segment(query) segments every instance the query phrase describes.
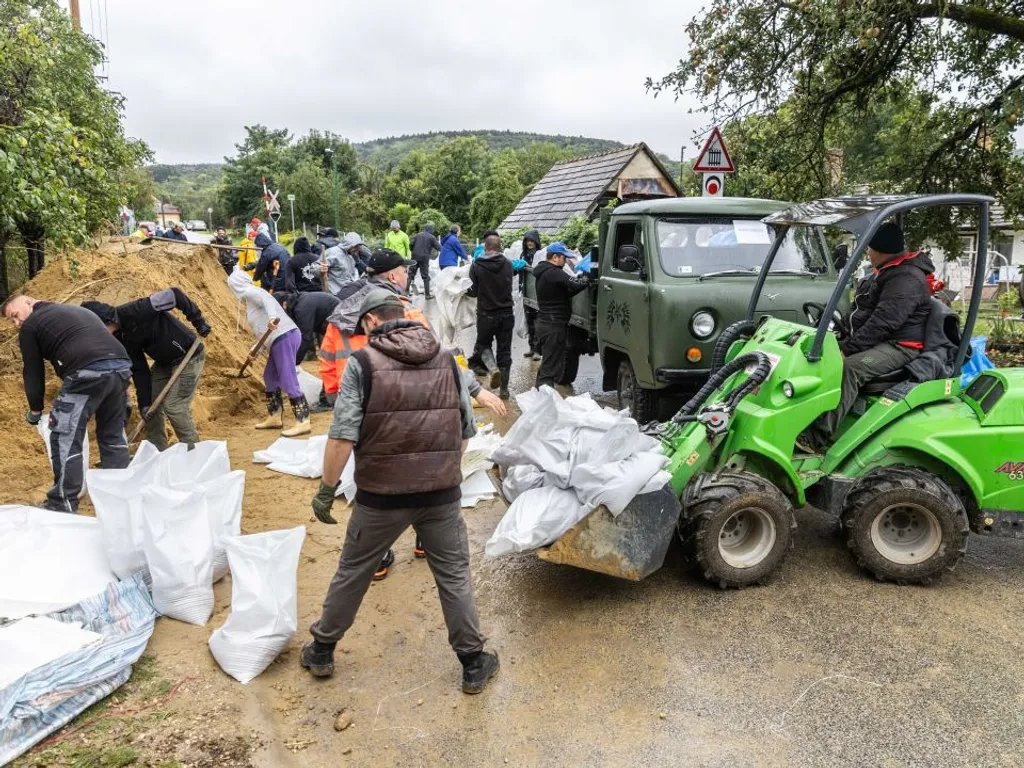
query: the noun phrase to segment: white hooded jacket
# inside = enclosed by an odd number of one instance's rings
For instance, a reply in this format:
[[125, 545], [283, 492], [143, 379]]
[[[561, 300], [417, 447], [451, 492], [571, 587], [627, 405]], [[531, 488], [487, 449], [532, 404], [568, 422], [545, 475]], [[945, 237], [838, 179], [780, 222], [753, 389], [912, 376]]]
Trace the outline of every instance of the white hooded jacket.
[[265, 290], [254, 285], [250, 275], [236, 266], [233, 272], [228, 276], [227, 281], [230, 289], [237, 298], [245, 301], [247, 320], [252, 332], [260, 338], [267, 329], [271, 318], [279, 318], [279, 324], [268, 339], [271, 344], [289, 331], [298, 329], [296, 325], [276, 300]]

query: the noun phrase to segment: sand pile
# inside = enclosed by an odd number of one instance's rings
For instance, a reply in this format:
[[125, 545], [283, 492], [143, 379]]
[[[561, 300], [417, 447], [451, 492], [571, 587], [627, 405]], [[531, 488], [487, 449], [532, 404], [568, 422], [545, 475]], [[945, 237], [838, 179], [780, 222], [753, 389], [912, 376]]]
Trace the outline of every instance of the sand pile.
[[[77, 303], [94, 299], [116, 305], [173, 286], [181, 288], [198, 304], [214, 331], [205, 341], [207, 360], [195, 402], [195, 415], [202, 436], [217, 437], [218, 423], [236, 416], [247, 420], [262, 413], [262, 362], [256, 361], [244, 379], [230, 378], [225, 373], [238, 370], [254, 340], [246, 326], [244, 311], [231, 293], [213, 249], [196, 246], [123, 244], [120, 238], [103, 244], [96, 250], [76, 252], [71, 258], [53, 261], [22, 290], [39, 299]], [[23, 421], [27, 406], [22, 381], [22, 367], [16, 328], [8, 321], [0, 321], [0, 431], [4, 445], [0, 467], [6, 479], [0, 483], [0, 501], [11, 498], [13, 487], [46, 487], [53, 480], [47, 468], [44, 447], [34, 428]], [[60, 384], [48, 364], [47, 408]], [[77, 278], [72, 277], [72, 263], [77, 261]], [[130, 401], [135, 404], [134, 387], [129, 390]]]

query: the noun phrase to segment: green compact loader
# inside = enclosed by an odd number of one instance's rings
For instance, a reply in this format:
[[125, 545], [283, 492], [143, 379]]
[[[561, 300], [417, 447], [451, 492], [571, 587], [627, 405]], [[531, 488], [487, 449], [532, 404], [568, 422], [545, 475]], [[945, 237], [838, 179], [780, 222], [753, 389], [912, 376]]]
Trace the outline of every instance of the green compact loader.
[[[904, 370], [868, 383], [826, 452], [808, 455], [795, 446], [798, 437], [817, 417], [837, 407], [843, 366], [836, 333], [843, 333], [839, 307], [879, 225], [916, 209], [942, 205], [979, 211], [979, 238], [973, 285], [984, 284], [991, 198], [966, 193], [928, 196], [836, 198], [793, 206], [765, 218], [777, 234], [750, 299], [747, 318], [721, 332], [708, 382], [670, 421], [646, 427], [664, 446], [672, 481], [659, 492], [639, 496], [616, 518], [602, 506], [537, 555], [543, 559], [638, 581], [661, 567], [674, 534], [707, 580], [722, 587], [741, 587], [765, 581], [781, 564], [793, 543], [794, 509], [811, 503], [838, 516], [850, 549], [860, 566], [880, 579], [902, 583], [926, 583], [953, 569], [966, 550], [969, 533], [1024, 538], [1024, 369], [987, 370], [961, 391], [960, 376], [981, 302], [981, 290], [973, 291], [962, 337], [954, 317], [947, 333], [959, 345], [948, 378], [921, 381], [914, 371]], [[825, 306], [809, 301], [803, 309], [813, 326], [776, 318], [759, 303], [764, 282], [789, 229], [835, 226], [852, 234], [858, 242]], [[949, 312], [936, 300], [934, 312]]]

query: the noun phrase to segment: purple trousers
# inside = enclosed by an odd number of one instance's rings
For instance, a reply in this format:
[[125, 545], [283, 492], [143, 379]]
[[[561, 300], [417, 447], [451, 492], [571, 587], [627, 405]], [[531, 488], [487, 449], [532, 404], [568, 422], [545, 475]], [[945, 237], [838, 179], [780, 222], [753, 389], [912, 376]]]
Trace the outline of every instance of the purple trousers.
[[293, 329], [274, 340], [271, 346], [269, 358], [263, 373], [266, 392], [273, 392], [283, 390], [291, 399], [297, 399], [304, 395], [298, 380], [295, 363], [296, 354], [301, 342], [301, 332], [297, 329]]

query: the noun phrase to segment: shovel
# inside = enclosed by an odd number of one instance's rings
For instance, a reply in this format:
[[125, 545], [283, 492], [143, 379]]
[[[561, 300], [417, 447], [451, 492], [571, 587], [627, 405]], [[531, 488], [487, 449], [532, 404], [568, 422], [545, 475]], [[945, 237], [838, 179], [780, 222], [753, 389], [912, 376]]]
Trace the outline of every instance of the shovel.
[[129, 437], [128, 442], [132, 443], [136, 440], [148, 421], [148, 414], [155, 414], [158, 410], [181, 375], [184, 368], [196, 353], [201, 343], [201, 339], [198, 335], [173, 373], [167, 383], [151, 405], [147, 415], [142, 415], [140, 409], [140, 420]]
[[239, 370], [236, 378], [242, 378], [247, 368], [257, 357], [266, 341], [278, 326], [280, 321], [276, 317], [271, 319], [266, 330], [255, 344], [251, 348], [246, 359]]

